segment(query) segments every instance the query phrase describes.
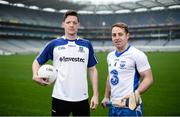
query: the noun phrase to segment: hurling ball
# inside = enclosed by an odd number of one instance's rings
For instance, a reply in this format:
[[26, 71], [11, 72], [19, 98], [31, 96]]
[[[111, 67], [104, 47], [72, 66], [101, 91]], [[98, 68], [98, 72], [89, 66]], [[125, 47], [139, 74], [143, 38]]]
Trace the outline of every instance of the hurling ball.
[[38, 76], [44, 78], [48, 78], [47, 82], [48, 80], [48, 84], [52, 84], [56, 79], [56, 74], [57, 76], [56, 70], [52, 65], [46, 64], [44, 65], [43, 65], [39, 68], [38, 72]]

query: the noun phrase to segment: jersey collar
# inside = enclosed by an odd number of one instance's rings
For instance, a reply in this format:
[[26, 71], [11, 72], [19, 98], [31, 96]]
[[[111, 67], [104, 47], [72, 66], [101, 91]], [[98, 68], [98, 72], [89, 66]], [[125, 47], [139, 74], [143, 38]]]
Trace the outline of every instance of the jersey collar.
[[117, 50], [115, 51], [115, 55], [118, 57], [122, 55], [124, 52], [128, 51], [128, 50], [131, 46], [132, 45], [128, 45], [128, 47], [125, 51], [121, 52]]
[[70, 40], [68, 39], [64, 36], [60, 37], [64, 39], [64, 40], [71, 41], [75, 41], [80, 39], [80, 37], [76, 37], [78, 38], [74, 40]]

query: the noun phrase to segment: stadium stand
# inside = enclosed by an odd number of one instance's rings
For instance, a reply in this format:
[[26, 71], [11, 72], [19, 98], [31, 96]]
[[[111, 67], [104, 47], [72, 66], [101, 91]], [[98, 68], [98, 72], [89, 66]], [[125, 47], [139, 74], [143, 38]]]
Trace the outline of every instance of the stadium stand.
[[[165, 9], [167, 10], [162, 10], [142, 12], [138, 12], [117, 14], [81, 14], [80, 17], [81, 23], [81, 27], [79, 30], [79, 36], [84, 37], [92, 41], [92, 43], [99, 51], [103, 51], [113, 49], [111, 40], [110, 27], [113, 23], [118, 22], [123, 22], [127, 23], [130, 27], [130, 43], [140, 48], [145, 51], [152, 51], [154, 47], [156, 51], [162, 51], [156, 48], [163, 47], [163, 51], [168, 49], [171, 51], [180, 51], [180, 9]], [[63, 30], [60, 23], [62, 22], [63, 13], [53, 12], [48, 12], [40, 10], [35, 10], [8, 5], [0, 4], [0, 54], [9, 53], [30, 53], [39, 52], [43, 45], [49, 40], [57, 38], [63, 34]]]

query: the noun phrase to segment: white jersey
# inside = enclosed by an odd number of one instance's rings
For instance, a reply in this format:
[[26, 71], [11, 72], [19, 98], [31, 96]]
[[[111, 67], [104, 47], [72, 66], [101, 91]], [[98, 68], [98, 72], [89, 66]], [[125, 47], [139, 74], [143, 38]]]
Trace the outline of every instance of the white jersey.
[[122, 98], [129, 95], [138, 88], [139, 84], [140, 77], [139, 72], [142, 72], [148, 69], [150, 69], [150, 66], [146, 56], [143, 52], [129, 45], [129, 46], [124, 52], [120, 53], [120, 52], [116, 50], [108, 54], [107, 59], [109, 75], [109, 81], [111, 89], [111, 95], [110, 99], [111, 101], [123, 99]]
[[75, 40], [68, 40], [63, 37], [62, 38], [53, 40], [49, 43], [48, 43], [44, 49], [39, 55], [36, 60], [40, 63], [38, 64], [43, 64], [47, 62], [49, 59], [53, 60], [53, 64], [55, 68], [56, 68], [58, 72], [56, 81], [54, 85], [53, 94], [52, 92], [52, 97], [63, 100], [68, 101], [72, 101], [72, 102], [84, 100], [88, 98], [88, 93], [87, 72], [87, 68], [93, 66], [97, 64], [97, 61], [94, 54], [93, 48], [91, 44], [88, 40], [81, 39], [79, 38]]

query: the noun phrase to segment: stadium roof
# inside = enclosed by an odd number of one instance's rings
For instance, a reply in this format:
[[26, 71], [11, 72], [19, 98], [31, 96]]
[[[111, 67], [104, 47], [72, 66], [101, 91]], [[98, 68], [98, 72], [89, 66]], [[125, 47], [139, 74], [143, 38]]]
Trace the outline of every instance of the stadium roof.
[[[112, 2], [104, 2], [108, 0], [104, 0], [61, 0], [0, 0], [0, 3], [13, 5], [23, 7], [31, 8], [36, 9], [49, 10], [59, 12], [64, 12], [69, 9], [73, 9], [78, 11], [80, 13], [86, 13], [84, 14], [90, 13], [95, 14], [114, 13], [134, 12], [137, 12], [151, 10], [167, 9], [172, 8], [180, 8], [180, 0], [109, 0]], [[92, 1], [96, 1], [96, 2], [94, 2]], [[97, 1], [101, 1], [99, 2], [97, 2]]]

